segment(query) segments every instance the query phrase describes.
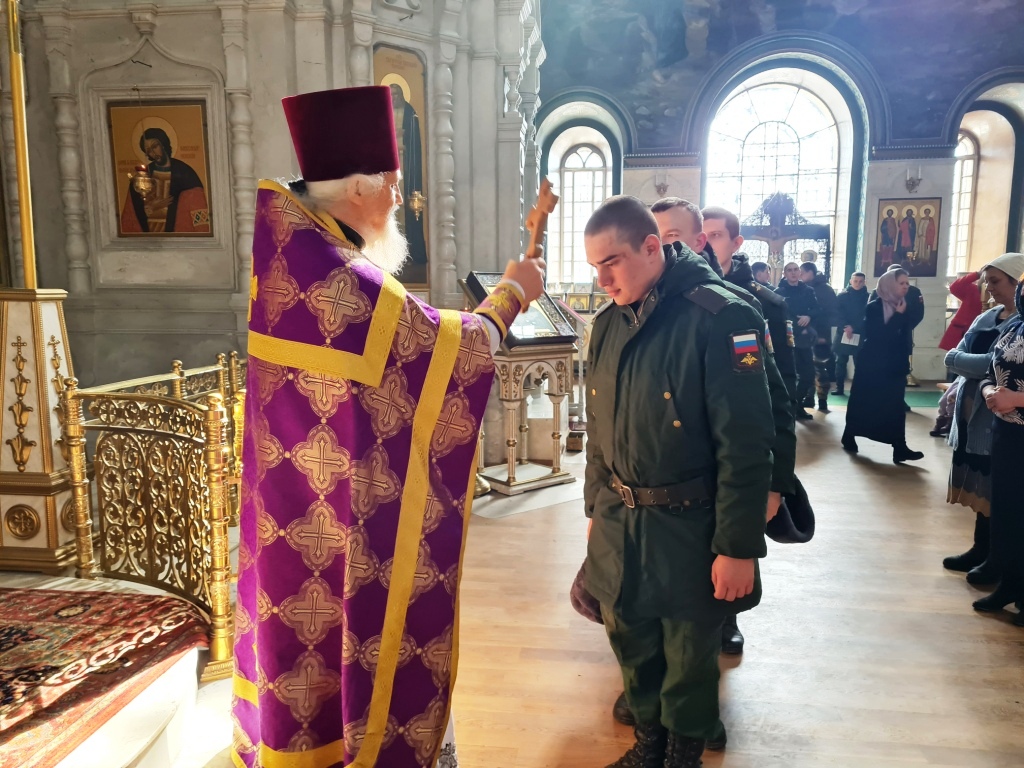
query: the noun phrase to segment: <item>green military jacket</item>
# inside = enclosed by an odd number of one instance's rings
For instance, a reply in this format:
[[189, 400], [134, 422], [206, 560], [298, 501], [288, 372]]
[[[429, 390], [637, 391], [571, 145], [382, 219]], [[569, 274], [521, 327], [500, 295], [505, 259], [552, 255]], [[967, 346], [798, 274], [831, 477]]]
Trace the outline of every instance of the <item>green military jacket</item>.
[[[637, 309], [612, 305], [594, 319], [588, 359], [588, 446], [584, 495], [587, 516], [593, 519], [586, 566], [588, 591], [606, 606], [627, 605], [638, 614], [686, 620], [714, 619], [754, 607], [762, 594], [758, 574], [753, 594], [731, 603], [714, 599], [710, 568], [717, 553], [741, 559], [765, 556], [765, 506], [771, 481], [775, 429], [765, 369], [764, 321], [755, 309], [731, 293], [700, 257], [685, 248], [677, 255], [669, 248], [663, 276]], [[628, 507], [611, 485], [612, 472], [627, 486], [651, 488], [702, 480], [708, 502], [681, 507]]]

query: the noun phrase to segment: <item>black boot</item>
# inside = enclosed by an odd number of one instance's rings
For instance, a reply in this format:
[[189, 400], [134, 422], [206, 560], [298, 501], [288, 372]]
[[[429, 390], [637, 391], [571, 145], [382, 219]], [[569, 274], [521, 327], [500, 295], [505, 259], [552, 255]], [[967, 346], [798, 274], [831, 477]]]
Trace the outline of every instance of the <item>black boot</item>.
[[701, 758], [705, 744], [705, 740], [669, 733], [663, 768], [700, 768], [703, 764]]
[[990, 523], [989, 518], [977, 513], [975, 525], [973, 546], [966, 552], [960, 555], [947, 557], [943, 560], [943, 565], [946, 569], [958, 572], [967, 572], [983, 564], [989, 555], [989, 537]]
[[1016, 585], [1010, 583], [1004, 579], [992, 594], [973, 602], [973, 608], [980, 612], [997, 612], [1003, 610], [1006, 606], [1021, 600], [1024, 596]]
[[818, 401], [818, 406], [817, 411], [824, 413], [829, 413], [830, 411], [827, 404], [827, 398], [819, 396]]
[[811, 394], [807, 394], [802, 401], [802, 407], [806, 408], [810, 408], [814, 407], [814, 396]]
[[797, 420], [813, 420], [813, 416], [806, 412], [802, 407], [795, 410], [795, 416]]
[[[646, 725], [637, 725], [634, 729], [636, 744], [616, 762], [606, 768], [663, 768], [666, 755], [666, 743], [668, 739], [668, 731], [659, 723]], [[699, 760], [695, 765], [700, 766]]]
[[967, 582], [974, 586], [992, 586], [998, 584], [1000, 580], [1000, 575], [991, 560], [987, 559], [982, 563], [968, 572], [966, 578]]
[[730, 615], [724, 620], [722, 631], [722, 645], [721, 650], [723, 654], [730, 655], [740, 655], [743, 653], [744, 641], [744, 637], [738, 628], [736, 615]]
[[619, 695], [613, 706], [613, 719], [618, 723], [629, 726], [635, 726], [636, 722], [635, 718], [628, 704], [625, 693], [625, 691]]
[[855, 437], [845, 430], [841, 440], [842, 448], [849, 453], [857, 454], [859, 449]]
[[843, 383], [837, 383], [836, 388], [830, 393], [834, 396], [845, 396], [844, 385]]
[[906, 461], [916, 461], [924, 458], [923, 452], [911, 450], [905, 443], [901, 445], [894, 446], [892, 459], [895, 464], [900, 464]]

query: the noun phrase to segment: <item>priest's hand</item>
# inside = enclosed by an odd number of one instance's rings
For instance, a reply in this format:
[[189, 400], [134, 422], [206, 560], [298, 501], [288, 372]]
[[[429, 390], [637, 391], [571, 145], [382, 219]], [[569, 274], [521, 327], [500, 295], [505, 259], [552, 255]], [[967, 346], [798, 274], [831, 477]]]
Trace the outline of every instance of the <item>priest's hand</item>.
[[546, 265], [544, 259], [540, 257], [508, 262], [503, 278], [515, 281], [523, 290], [527, 303], [534, 301], [543, 293], [544, 272]]
[[714, 596], [718, 600], [732, 601], [745, 597], [753, 591], [754, 585], [754, 559], [738, 559], [720, 555], [713, 562], [711, 576], [715, 591]]
[[780, 492], [770, 492], [768, 498], [766, 517], [766, 521], [771, 521], [777, 514], [781, 505], [782, 498]]

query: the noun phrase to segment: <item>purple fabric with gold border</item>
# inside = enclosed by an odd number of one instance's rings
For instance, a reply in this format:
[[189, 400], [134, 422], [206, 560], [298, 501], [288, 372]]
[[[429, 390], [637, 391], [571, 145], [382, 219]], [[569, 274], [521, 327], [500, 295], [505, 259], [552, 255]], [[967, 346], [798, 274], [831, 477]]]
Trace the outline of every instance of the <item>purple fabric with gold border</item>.
[[286, 189], [264, 181], [258, 195], [254, 238], [235, 656], [233, 761], [239, 766], [314, 768], [342, 765], [411, 768], [434, 765], [448, 718], [458, 650], [457, 598], [478, 431], [494, 374], [488, 334], [480, 315], [435, 310], [407, 293], [396, 281], [363, 259], [334, 221], [311, 214]]

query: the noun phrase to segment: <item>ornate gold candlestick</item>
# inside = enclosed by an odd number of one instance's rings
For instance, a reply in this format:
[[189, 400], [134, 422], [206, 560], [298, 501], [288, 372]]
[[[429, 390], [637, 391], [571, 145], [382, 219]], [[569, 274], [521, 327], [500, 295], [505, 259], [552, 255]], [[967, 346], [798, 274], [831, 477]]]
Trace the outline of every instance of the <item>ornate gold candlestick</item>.
[[13, 422], [0, 417], [0, 569], [40, 571], [57, 574], [75, 562], [75, 522], [70, 501], [70, 474], [63, 447], [59, 441], [61, 412], [59, 405], [64, 379], [73, 375], [62, 306], [66, 291], [38, 289], [30, 180], [21, 33], [17, 0], [6, 0], [10, 56], [11, 87], [24, 278], [24, 289], [0, 290], [0, 413], [12, 413]]

